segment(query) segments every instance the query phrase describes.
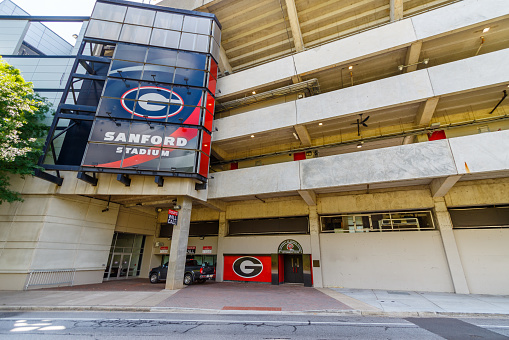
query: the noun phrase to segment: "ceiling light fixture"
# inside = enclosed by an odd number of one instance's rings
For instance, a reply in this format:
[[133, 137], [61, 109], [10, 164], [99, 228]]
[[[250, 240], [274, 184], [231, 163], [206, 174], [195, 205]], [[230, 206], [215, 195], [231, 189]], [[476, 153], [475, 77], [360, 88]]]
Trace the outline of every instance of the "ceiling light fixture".
[[297, 141], [298, 139], [299, 141], [299, 139], [298, 135], [294, 132], [293, 131], [293, 135]]
[[252, 135], [249, 137], [253, 138], [256, 136]]
[[353, 66], [349, 66], [348, 69], [351, 70], [353, 69]]
[[485, 27], [487, 28], [484, 28], [482, 32], [485, 33], [487, 33], [490, 29], [490, 27]]
[[252, 94], [255, 95], [256, 93], [256, 91], [252, 91]]
[[362, 147], [364, 143], [363, 141], [362, 141], [358, 143], [357, 146], [358, 149], [362, 148]]
[[[321, 126], [324, 124], [322, 123], [317, 124], [320, 126]], [[508, 86], [509, 88], [509, 85]]]
[[401, 72], [404, 68], [405, 68], [416, 65], [420, 64], [424, 64], [426, 65], [428, 64], [430, 59], [428, 58], [426, 58], [422, 60], [422, 61], [407, 65], [399, 65], [398, 68]]

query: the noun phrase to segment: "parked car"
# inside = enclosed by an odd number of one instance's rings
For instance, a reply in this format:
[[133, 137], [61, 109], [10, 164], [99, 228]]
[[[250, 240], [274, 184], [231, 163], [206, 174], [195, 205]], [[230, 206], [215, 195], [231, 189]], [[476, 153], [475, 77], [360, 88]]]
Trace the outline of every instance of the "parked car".
[[[206, 280], [215, 278], [215, 267], [209, 265], [206, 262], [201, 265], [199, 265], [197, 261], [193, 259], [187, 259], [186, 261], [183, 282], [185, 285], [189, 285], [195, 282], [204, 283]], [[167, 277], [168, 266], [168, 262], [163, 265], [152, 269], [151, 270], [149, 276], [150, 282], [154, 284], [161, 281], [165, 281]]]

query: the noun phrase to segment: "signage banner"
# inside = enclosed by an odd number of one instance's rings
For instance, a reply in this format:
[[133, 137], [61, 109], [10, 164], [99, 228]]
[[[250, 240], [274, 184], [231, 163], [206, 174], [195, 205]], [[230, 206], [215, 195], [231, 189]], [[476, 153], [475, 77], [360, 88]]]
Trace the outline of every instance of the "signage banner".
[[167, 223], [173, 225], [177, 225], [178, 219], [178, 211], [177, 211], [170, 209], [168, 211], [168, 219]]
[[196, 246], [188, 246], [187, 249], [187, 254], [192, 254], [193, 256], [196, 252]]
[[303, 250], [301, 245], [296, 241], [294, 240], [289, 239], [284, 241], [279, 245], [278, 249], [278, 253], [281, 254], [303, 254]]
[[212, 246], [203, 246], [203, 248], [202, 253], [205, 254], [211, 254], [212, 252]]
[[237, 281], [266, 282], [271, 282], [271, 256], [269, 255], [244, 256], [236, 255], [224, 255], [224, 271], [223, 278], [224, 280]]
[[163, 246], [165, 247], [160, 247], [160, 254], [168, 254], [169, 248], [168, 246]]

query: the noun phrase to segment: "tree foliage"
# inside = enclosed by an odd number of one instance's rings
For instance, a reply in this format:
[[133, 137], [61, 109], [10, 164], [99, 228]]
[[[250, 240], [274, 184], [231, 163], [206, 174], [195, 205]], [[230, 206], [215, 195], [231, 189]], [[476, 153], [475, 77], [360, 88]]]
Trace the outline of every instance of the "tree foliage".
[[33, 174], [37, 166], [38, 159], [41, 155], [47, 128], [43, 123], [46, 114], [49, 110], [49, 106], [45, 99], [34, 93], [32, 83], [25, 81], [18, 70], [4, 62], [0, 56], [0, 185], [0, 203], [5, 202], [22, 201], [20, 194], [9, 189], [10, 180], [9, 175], [15, 174], [23, 176]]

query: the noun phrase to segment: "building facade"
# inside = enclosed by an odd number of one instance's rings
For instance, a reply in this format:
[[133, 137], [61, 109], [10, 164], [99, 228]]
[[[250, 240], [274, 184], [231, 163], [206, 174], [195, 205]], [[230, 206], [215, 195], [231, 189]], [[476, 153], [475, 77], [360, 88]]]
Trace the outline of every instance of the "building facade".
[[[251, 281], [275, 284], [300, 283], [307, 286], [493, 294], [509, 294], [509, 131], [507, 90], [509, 85], [509, 10], [502, 0], [431, 1], [427, 0], [334, 1], [274, 0], [255, 2], [244, 0], [187, 1], [163, 0], [157, 5], [175, 8], [184, 16], [194, 11], [215, 15], [222, 27], [221, 45], [216, 58], [219, 66], [209, 174], [206, 180], [168, 175], [157, 184], [157, 175], [129, 173], [129, 187], [113, 173], [95, 173], [96, 186], [77, 178], [77, 171], [59, 171], [47, 167], [47, 173], [62, 179], [61, 185], [40, 178], [12, 179], [12, 188], [22, 193], [26, 202], [0, 205], [0, 275], [3, 289], [28, 289], [47, 285], [96, 283], [105, 280], [147, 276], [150, 268], [169, 261], [175, 275], [167, 287], [177, 287], [185, 255], [217, 265], [217, 280]], [[2, 34], [1, 53], [6, 61], [19, 68], [36, 89], [58, 105], [78, 49], [67, 46], [67, 51], [57, 49], [60, 43], [30, 41], [30, 31], [39, 23], [27, 18], [0, 18], [0, 24], [13, 34]], [[3, 15], [24, 15], [8, 0], [0, 3]], [[177, 226], [168, 223], [168, 208], [180, 212]], [[75, 46], [86, 36], [87, 19]], [[104, 1], [126, 5], [123, 1]]]

